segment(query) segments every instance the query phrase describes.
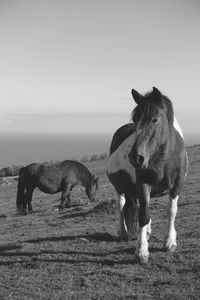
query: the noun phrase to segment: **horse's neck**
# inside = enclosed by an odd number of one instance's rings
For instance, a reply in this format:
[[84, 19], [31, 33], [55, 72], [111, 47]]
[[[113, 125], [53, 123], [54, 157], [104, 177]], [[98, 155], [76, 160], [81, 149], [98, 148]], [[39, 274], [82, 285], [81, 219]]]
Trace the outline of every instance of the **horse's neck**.
[[174, 127], [175, 131], [174, 130], [170, 131], [169, 134], [168, 138], [166, 139], [165, 143], [162, 144], [158, 150], [158, 151], [155, 156], [157, 160], [157, 157], [161, 158], [162, 157], [164, 159], [169, 157], [170, 153], [174, 147], [174, 146], [176, 143], [176, 136], [175, 132], [176, 130], [182, 138], [184, 141], [184, 138], [183, 133], [177, 120], [175, 116], [174, 115], [173, 129]]

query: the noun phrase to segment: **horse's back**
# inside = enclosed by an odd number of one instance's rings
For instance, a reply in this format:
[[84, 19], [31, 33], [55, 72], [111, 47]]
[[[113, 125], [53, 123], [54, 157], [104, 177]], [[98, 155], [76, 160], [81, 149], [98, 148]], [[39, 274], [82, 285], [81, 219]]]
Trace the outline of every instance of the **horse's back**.
[[88, 180], [91, 176], [90, 172], [89, 171], [86, 167], [86, 166], [77, 161], [73, 160], [66, 160], [61, 163], [62, 173], [63, 171], [63, 176], [67, 182], [68, 181], [71, 185], [81, 184], [85, 179]]
[[41, 165], [39, 169], [38, 176], [38, 185], [40, 189], [46, 189], [46, 193], [48, 188], [52, 193], [55, 190], [60, 188], [68, 184], [69, 185], [73, 186], [82, 183], [84, 176], [88, 176], [89, 172], [85, 166], [80, 163], [76, 161], [70, 160], [65, 160], [65, 161], [58, 163], [57, 163], [50, 165]]

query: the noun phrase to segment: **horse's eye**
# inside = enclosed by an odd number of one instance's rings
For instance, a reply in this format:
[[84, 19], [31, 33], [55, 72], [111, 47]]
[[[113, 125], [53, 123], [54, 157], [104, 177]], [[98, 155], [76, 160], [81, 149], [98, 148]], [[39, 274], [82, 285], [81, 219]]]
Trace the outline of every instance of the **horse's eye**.
[[159, 122], [160, 118], [153, 118], [152, 121], [153, 124], [157, 124]]

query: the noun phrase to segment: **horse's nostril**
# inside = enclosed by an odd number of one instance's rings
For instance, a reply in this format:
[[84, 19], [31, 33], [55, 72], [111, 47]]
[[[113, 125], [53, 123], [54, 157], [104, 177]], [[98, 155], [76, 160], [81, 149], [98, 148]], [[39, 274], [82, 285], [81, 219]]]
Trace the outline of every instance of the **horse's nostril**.
[[144, 157], [140, 155], [138, 155], [137, 154], [136, 161], [138, 165], [142, 165], [144, 161]]

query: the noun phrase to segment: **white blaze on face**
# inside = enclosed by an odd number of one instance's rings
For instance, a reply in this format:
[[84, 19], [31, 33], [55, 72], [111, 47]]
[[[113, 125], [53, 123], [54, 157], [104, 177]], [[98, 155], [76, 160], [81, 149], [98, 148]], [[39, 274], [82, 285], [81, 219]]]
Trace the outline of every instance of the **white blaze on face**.
[[173, 125], [174, 127], [179, 133], [184, 140], [184, 138], [183, 133], [177, 120], [175, 116], [174, 117], [174, 121]]

